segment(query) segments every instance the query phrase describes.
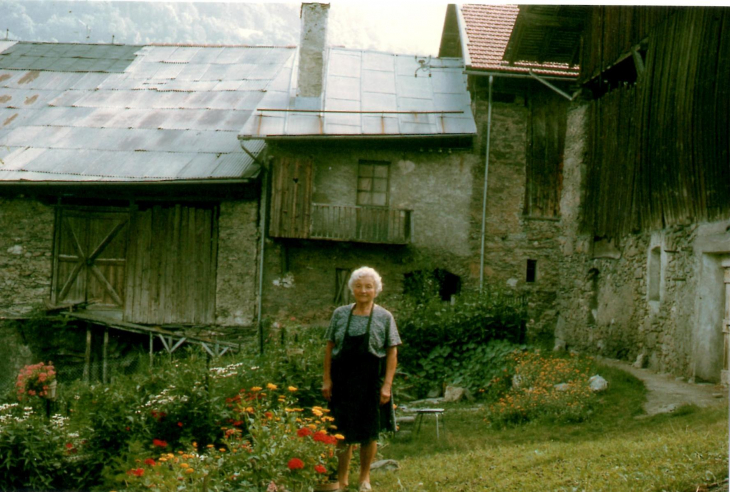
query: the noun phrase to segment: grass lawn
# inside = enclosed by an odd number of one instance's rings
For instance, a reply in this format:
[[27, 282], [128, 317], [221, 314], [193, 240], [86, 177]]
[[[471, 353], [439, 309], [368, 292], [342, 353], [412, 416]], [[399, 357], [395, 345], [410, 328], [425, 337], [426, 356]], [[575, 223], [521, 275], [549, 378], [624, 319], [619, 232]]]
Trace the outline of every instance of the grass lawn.
[[645, 396], [643, 384], [628, 373], [608, 367], [599, 367], [599, 373], [610, 382], [609, 390], [598, 395], [599, 403], [587, 422], [572, 425], [532, 424], [501, 430], [488, 429], [481, 412], [474, 410], [473, 405], [446, 405], [447, 434], [436, 441], [434, 419], [426, 417], [419, 436], [399, 435], [380, 449], [381, 458], [398, 459], [401, 469], [395, 472], [374, 472], [372, 480], [378, 491], [606, 491], [666, 491], [695, 492], [699, 485], [722, 481], [728, 474], [728, 430], [727, 409], [722, 405], [712, 408], [682, 407], [673, 413], [638, 419]]

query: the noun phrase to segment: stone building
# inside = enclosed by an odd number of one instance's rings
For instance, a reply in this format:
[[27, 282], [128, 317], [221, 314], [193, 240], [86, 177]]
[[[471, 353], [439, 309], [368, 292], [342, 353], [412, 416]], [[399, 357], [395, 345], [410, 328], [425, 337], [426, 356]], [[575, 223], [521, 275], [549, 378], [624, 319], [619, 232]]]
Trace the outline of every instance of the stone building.
[[0, 323], [64, 309], [87, 324], [86, 355], [81, 341], [75, 352], [90, 361], [102, 335], [105, 354], [109, 330], [149, 334], [150, 351], [178, 347], [182, 340], [193, 341], [214, 334], [227, 338], [254, 333], [261, 320], [285, 315], [320, 321], [327, 318], [333, 306], [348, 299], [344, 282], [349, 271], [366, 263], [382, 270], [390, 293], [401, 293], [405, 274], [423, 270], [440, 274], [446, 299], [459, 291], [461, 278], [470, 283], [472, 267], [470, 202], [476, 159], [472, 151], [475, 126], [460, 58], [433, 59], [326, 47], [326, 5], [303, 5], [302, 50], [286, 47], [138, 46], [0, 42], [0, 290]]
[[570, 94], [560, 204], [557, 265], [560, 280], [556, 306], [559, 316], [555, 334], [557, 345], [620, 358], [694, 380], [727, 381], [730, 259], [730, 190], [727, 179], [730, 163], [730, 141], [728, 137], [730, 49], [730, 10], [725, 8], [521, 6], [508, 47], [511, 59], [530, 62], [577, 63], [581, 72]]
[[[528, 332], [532, 339], [551, 340], [557, 322], [556, 301], [561, 279], [558, 263], [560, 224], [560, 202], [563, 191], [563, 172], [568, 101], [560, 92], [567, 90], [576, 80], [578, 69], [569, 63], [546, 63], [542, 61], [510, 62], [507, 46], [519, 11], [517, 5], [472, 5], [448, 6], [441, 41], [440, 56], [463, 57], [479, 135], [474, 151], [480, 162], [473, 170], [473, 189], [470, 207], [474, 222], [471, 238], [473, 255], [472, 276], [484, 278], [484, 283], [528, 293], [530, 305]], [[486, 219], [485, 228], [480, 227], [483, 214]], [[484, 236], [483, 254], [480, 243]], [[485, 173], [488, 184], [485, 189]]]

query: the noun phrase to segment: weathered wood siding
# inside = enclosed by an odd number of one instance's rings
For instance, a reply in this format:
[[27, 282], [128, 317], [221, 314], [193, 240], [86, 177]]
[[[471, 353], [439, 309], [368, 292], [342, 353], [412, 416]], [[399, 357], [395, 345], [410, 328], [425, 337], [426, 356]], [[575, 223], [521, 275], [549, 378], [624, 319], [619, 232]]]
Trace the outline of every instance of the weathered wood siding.
[[298, 238], [308, 238], [310, 233], [312, 194], [313, 168], [312, 161], [307, 159], [282, 157], [275, 159], [272, 165], [272, 190], [269, 235], [273, 237]]
[[[716, 220], [730, 215], [730, 79], [730, 10], [715, 8], [677, 9], [649, 32], [645, 69], [636, 82], [614, 90], [591, 103], [588, 161], [589, 165], [584, 227], [598, 236], [618, 237], [633, 231], [657, 229], [669, 225], [705, 220]], [[624, 29], [617, 18], [605, 28], [611, 31]]]
[[126, 292], [127, 296], [124, 313], [125, 321], [148, 324], [214, 324], [215, 315], [215, 273], [217, 249], [217, 208], [211, 207], [205, 208], [179, 205], [163, 207], [158, 205], [147, 209], [134, 211], [132, 215], [130, 251], [128, 257]]
[[530, 121], [528, 126], [526, 180], [525, 215], [533, 217], [556, 217], [559, 213], [559, 206], [562, 183], [562, 172], [566, 130], [568, 100], [543, 87], [533, 87], [529, 95]]
[[583, 50], [580, 62], [581, 70], [581, 81], [590, 80], [614, 64], [623, 57], [629, 54], [632, 48], [638, 44], [652, 33], [656, 25], [664, 21], [670, 15], [686, 8], [677, 7], [623, 6], [597, 6], [592, 7], [592, 15], [584, 34]]
[[127, 248], [129, 214], [128, 210], [99, 209], [78, 209], [59, 207], [56, 214], [55, 240], [52, 291], [52, 303], [58, 305], [76, 303], [88, 303], [91, 308], [120, 308], [124, 305], [126, 252]]

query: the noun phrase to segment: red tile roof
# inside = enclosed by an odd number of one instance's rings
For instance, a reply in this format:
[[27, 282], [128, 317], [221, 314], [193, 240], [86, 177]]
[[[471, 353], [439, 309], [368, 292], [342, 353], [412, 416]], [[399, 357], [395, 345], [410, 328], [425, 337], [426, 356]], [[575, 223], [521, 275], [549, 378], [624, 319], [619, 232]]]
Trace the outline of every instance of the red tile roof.
[[466, 45], [469, 57], [468, 68], [479, 70], [518, 73], [527, 73], [531, 68], [534, 73], [544, 75], [569, 76], [577, 77], [579, 73], [579, 66], [570, 67], [568, 64], [550, 63], [516, 62], [512, 65], [503, 59], [519, 10], [518, 5], [500, 5], [466, 4], [461, 6], [461, 12], [463, 20], [462, 31], [467, 33]]

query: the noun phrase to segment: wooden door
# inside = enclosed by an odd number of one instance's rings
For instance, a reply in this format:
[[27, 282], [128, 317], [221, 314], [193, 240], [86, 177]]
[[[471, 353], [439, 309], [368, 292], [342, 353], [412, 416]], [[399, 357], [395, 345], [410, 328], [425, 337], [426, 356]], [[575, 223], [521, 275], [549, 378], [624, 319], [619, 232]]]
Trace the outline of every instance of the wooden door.
[[313, 171], [312, 160], [298, 158], [279, 158], [274, 161], [272, 168], [272, 178], [271, 207], [269, 233], [271, 237], [298, 238], [306, 239], [310, 236], [311, 220], [311, 202]]
[[124, 308], [124, 282], [129, 216], [129, 211], [73, 209], [59, 208], [56, 218], [56, 237], [52, 291], [52, 301], [54, 305], [87, 303], [89, 307], [119, 309]]

